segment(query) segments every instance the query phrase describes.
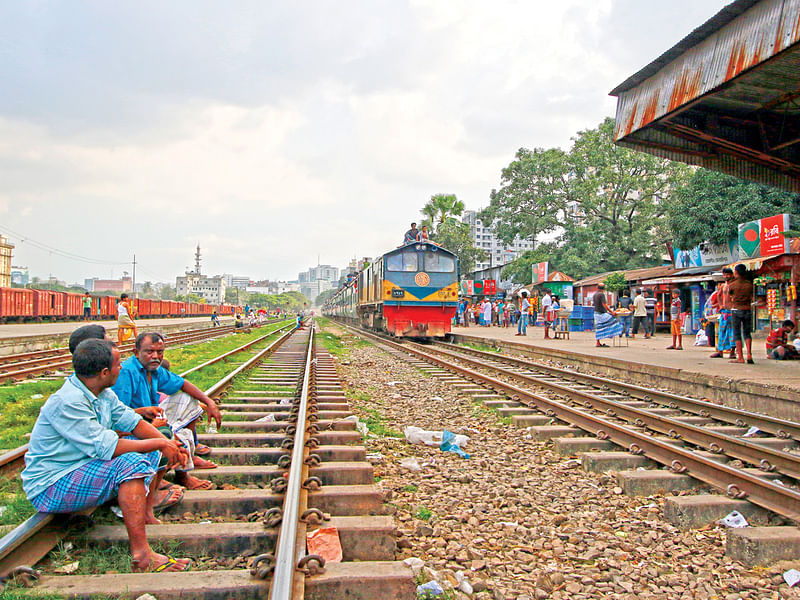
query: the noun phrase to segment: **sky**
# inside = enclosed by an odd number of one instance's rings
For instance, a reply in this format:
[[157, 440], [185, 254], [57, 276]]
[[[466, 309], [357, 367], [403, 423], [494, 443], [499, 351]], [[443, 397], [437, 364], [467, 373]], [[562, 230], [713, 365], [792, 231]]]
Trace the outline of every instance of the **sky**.
[[120, 277], [136, 255], [136, 281], [172, 281], [193, 263], [194, 246], [201, 244], [204, 274], [232, 273], [258, 279], [291, 280], [316, 262], [344, 267], [352, 257], [375, 256], [396, 246], [431, 194], [454, 193], [472, 210], [486, 206], [502, 172], [520, 147], [569, 147], [571, 137], [615, 114], [615, 101], [607, 92], [683, 38], [729, 2], [722, 0], [529, 0], [523, 1], [373, 0], [286, 2], [268, 1], [33, 1], [0, 3], [0, 229], [15, 245], [13, 264], [28, 266], [32, 275], [81, 282], [88, 277]]

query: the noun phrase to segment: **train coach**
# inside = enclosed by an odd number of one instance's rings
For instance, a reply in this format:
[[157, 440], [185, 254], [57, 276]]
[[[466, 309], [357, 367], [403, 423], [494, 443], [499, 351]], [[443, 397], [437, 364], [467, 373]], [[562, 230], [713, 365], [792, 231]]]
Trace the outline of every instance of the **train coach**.
[[387, 332], [397, 337], [442, 337], [450, 330], [458, 299], [458, 266], [456, 256], [451, 252], [430, 242], [414, 242], [384, 254], [360, 272], [358, 278], [339, 291], [323, 308], [323, 313], [358, 324], [365, 328]]

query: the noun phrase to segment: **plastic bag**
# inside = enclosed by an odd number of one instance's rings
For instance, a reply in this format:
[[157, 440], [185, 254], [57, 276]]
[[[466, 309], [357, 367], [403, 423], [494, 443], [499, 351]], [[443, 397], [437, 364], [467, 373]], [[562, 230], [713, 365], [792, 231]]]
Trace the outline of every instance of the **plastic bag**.
[[271, 413], [266, 415], [255, 420], [255, 422], [274, 422], [275, 418], [274, 414]]
[[748, 523], [743, 515], [737, 511], [733, 511], [726, 516], [717, 522], [721, 524], [731, 528], [740, 528], [749, 527], [749, 523]]
[[417, 585], [416, 591], [419, 598], [431, 598], [436, 597], [441, 595], [445, 592], [442, 587], [438, 582], [434, 581], [430, 581], [426, 583], [418, 586]]
[[428, 431], [415, 426], [407, 426], [404, 430], [405, 437], [410, 444], [423, 444], [431, 446], [439, 446], [442, 442], [443, 436], [441, 432]]
[[423, 470], [417, 459], [412, 457], [408, 457], [401, 460], [399, 464], [402, 467], [415, 472]]
[[461, 457], [467, 459], [469, 458], [469, 454], [465, 453], [458, 444], [459, 438], [468, 440], [468, 436], [457, 435], [445, 429], [443, 432], [443, 438], [440, 447], [441, 451], [447, 451], [455, 453]]
[[709, 342], [708, 338], [704, 330], [700, 329], [695, 336], [696, 338], [693, 345], [696, 346], [708, 346]]

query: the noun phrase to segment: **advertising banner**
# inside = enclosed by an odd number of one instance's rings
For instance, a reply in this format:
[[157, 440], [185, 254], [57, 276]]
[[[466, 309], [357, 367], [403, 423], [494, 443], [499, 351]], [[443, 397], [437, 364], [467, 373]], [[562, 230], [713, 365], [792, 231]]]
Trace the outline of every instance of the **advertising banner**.
[[784, 236], [783, 232], [790, 229], [790, 214], [780, 214], [740, 224], [738, 230], [739, 260], [763, 257], [773, 256], [789, 252], [790, 239]]
[[483, 281], [481, 280], [475, 280], [473, 283], [474, 290], [474, 294], [477, 295], [481, 295], [484, 293], [483, 288]]
[[548, 277], [549, 266], [547, 261], [543, 262], [537, 263], [532, 264], [532, 283], [535, 284], [546, 282]]
[[483, 281], [483, 293], [486, 295], [496, 295], [496, 281], [494, 280], [488, 279]]
[[729, 264], [738, 260], [738, 239], [732, 239], [726, 244], [719, 244], [703, 243], [688, 250], [672, 247], [674, 266], [677, 268], [685, 268], [705, 266], [719, 266]]

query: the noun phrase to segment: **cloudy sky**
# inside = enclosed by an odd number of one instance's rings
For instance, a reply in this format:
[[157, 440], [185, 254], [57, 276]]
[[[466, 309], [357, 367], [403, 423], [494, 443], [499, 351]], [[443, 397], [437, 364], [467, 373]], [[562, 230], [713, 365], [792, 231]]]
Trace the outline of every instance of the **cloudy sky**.
[[0, 228], [17, 245], [13, 264], [30, 266], [33, 275], [79, 281], [92, 276], [119, 277], [135, 252], [138, 261], [137, 280], [171, 281], [191, 263], [195, 244], [201, 243], [206, 274], [233, 273], [257, 278], [290, 279], [318, 260], [342, 267], [353, 256], [373, 256], [394, 246], [432, 193], [456, 193], [472, 210], [484, 207], [501, 171], [519, 147], [569, 146], [570, 136], [614, 113], [615, 103], [607, 91], [670, 47], [728, 3], [724, 0], [553, 0], [502, 1], [392, 0], [280, 2], [265, 1], [77, 2], [34, 0], [0, 3]]

